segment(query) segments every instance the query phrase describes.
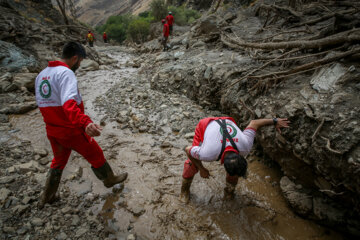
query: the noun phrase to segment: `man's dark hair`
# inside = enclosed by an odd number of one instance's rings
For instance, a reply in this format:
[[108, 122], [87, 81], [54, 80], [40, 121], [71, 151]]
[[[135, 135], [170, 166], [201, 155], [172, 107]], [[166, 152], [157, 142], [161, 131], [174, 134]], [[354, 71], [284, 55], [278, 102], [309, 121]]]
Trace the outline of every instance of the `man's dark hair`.
[[237, 175], [238, 176], [243, 177], [246, 175], [247, 167], [247, 163], [244, 157], [243, 158], [240, 154], [233, 152], [229, 152], [225, 155], [224, 160], [224, 166], [228, 174], [231, 176]]
[[86, 58], [86, 53], [85, 49], [80, 43], [74, 42], [70, 42], [66, 43], [63, 49], [62, 56], [63, 59], [69, 59], [74, 56], [78, 56], [82, 58]]

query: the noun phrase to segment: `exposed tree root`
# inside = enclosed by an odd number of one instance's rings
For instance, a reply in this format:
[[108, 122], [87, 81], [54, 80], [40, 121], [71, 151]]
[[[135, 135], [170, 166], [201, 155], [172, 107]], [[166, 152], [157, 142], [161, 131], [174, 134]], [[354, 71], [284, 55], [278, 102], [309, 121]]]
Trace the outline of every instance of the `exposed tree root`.
[[326, 147], [329, 151], [333, 153], [342, 155], [343, 153], [337, 150], [332, 149], [331, 147], [331, 143], [329, 139], [325, 137], [321, 136], [321, 138], [325, 140], [326, 141], [327, 141]]
[[225, 44], [233, 48], [241, 48], [245, 47], [263, 49], [273, 50], [278, 49], [292, 49], [290, 48], [308, 49], [321, 48], [345, 43], [356, 42], [360, 41], [360, 31], [359, 27], [354, 29], [332, 35], [318, 40], [308, 41], [293, 41], [274, 43], [253, 43], [237, 41], [225, 35], [226, 39], [223, 37], [221, 37], [221, 41]]
[[312, 143], [316, 142], [315, 141], [315, 139], [322, 127], [324, 123], [325, 119], [323, 117], [320, 123], [316, 129], [313, 135], [312, 136]]
[[306, 70], [311, 69], [315, 67], [324, 65], [343, 58], [350, 56], [354, 54], [360, 53], [360, 48], [356, 48], [358, 49], [355, 49], [344, 52], [328, 57], [326, 57], [317, 61], [301, 65], [292, 69], [285, 71], [275, 72], [267, 74], [255, 76], [249, 76], [249, 78], [264, 79], [272, 77], [278, 77], [280, 76], [285, 77], [290, 75], [291, 74], [300, 72]]

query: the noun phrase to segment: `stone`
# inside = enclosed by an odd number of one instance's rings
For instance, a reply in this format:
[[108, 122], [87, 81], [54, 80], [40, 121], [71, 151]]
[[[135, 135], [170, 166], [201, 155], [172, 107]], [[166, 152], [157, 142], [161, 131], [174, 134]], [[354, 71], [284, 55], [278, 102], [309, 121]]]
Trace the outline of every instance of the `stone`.
[[16, 165], [14, 166], [18, 171], [22, 173], [26, 173], [30, 171], [34, 171], [34, 172], [38, 171], [42, 169], [42, 167], [40, 167], [39, 163], [33, 160], [27, 163]]
[[207, 35], [213, 33], [217, 33], [219, 32], [219, 28], [217, 24], [218, 20], [216, 15], [213, 14], [201, 19], [200, 19], [198, 24], [196, 28], [196, 31], [197, 35]]
[[11, 174], [16, 172], [16, 170], [14, 166], [12, 166], [6, 169], [7, 173], [10, 173]]
[[79, 228], [76, 232], [75, 237], [78, 238], [85, 234], [88, 230], [87, 228], [83, 227]]
[[69, 206], [67, 206], [63, 208], [62, 207], [61, 212], [64, 214], [71, 213], [72, 212], [72, 208]]
[[209, 80], [211, 78], [212, 74], [212, 67], [210, 66], [208, 66], [205, 71], [204, 74], [204, 79]]
[[17, 90], [18, 88], [16, 84], [8, 82], [3, 82], [2, 84], [2, 88], [4, 92], [11, 92]]
[[99, 64], [93, 60], [89, 59], [84, 59], [81, 63], [79, 70], [84, 71], [92, 71], [99, 70]]
[[28, 196], [24, 197], [24, 198], [21, 202], [26, 205], [27, 204], [32, 200], [32, 198]]
[[2, 56], [0, 64], [0, 68], [1, 72], [9, 72], [7, 71], [14, 72], [19, 71], [24, 67], [28, 67], [32, 68], [34, 67], [38, 64], [34, 56], [28, 54], [13, 44], [11, 43], [0, 40], [0, 56]]
[[321, 93], [325, 93], [334, 88], [335, 85], [338, 80], [345, 74], [347, 70], [342, 64], [338, 63], [326, 68], [322, 68], [315, 76], [314, 75], [310, 81], [310, 83], [314, 89]]
[[0, 83], [4, 81], [11, 82], [12, 80], [12, 74], [8, 72], [6, 72], [6, 73], [0, 76]]
[[185, 134], [185, 136], [183, 136], [187, 139], [191, 139], [194, 138], [195, 134], [194, 132], [190, 132], [190, 133]]
[[225, 21], [230, 22], [237, 17], [236, 13], [230, 12], [229, 12], [225, 14], [223, 18]]
[[127, 240], [136, 240], [136, 238], [134, 234], [130, 234], [127, 236]]
[[297, 188], [295, 183], [294, 183], [286, 176], [285, 176], [281, 178], [280, 183], [280, 187], [285, 197], [292, 207], [301, 215], [305, 216], [309, 214], [312, 210], [313, 205], [312, 201], [312, 197], [301, 191]]
[[255, 108], [255, 113], [258, 119], [259, 118], [261, 117], [261, 110], [257, 108], [256, 110]]
[[205, 47], [206, 45], [206, 43], [200, 40], [198, 41], [192, 45], [192, 48], [196, 48]]
[[180, 57], [184, 55], [184, 52], [180, 51], [178, 51], [174, 53], [174, 57], [175, 59], [179, 59]]
[[18, 205], [13, 208], [12, 209], [13, 212], [18, 214], [22, 214], [23, 213], [28, 209], [29, 209], [30, 205], [26, 204], [28, 205]]
[[40, 226], [44, 225], [44, 221], [42, 219], [38, 218], [34, 218], [30, 220], [31, 224], [34, 226]]
[[80, 222], [80, 219], [78, 215], [74, 215], [73, 214], [72, 219], [71, 225], [74, 226], [78, 226]]
[[172, 144], [169, 142], [165, 141], [161, 143], [160, 147], [163, 148], [167, 148], [172, 147]]
[[30, 91], [34, 92], [35, 82], [35, 80], [38, 74], [36, 73], [17, 73], [19, 74], [15, 74], [13, 78], [13, 82], [19, 89], [23, 87], [24, 87]]
[[10, 183], [14, 181], [17, 177], [18, 176], [15, 176], [11, 175], [13, 176], [9, 176], [1, 177], [0, 179], [0, 183], [3, 184]]
[[1, 188], [0, 191], [0, 203], [6, 202], [5, 201], [11, 193], [11, 191], [9, 189], [5, 188]]
[[7, 233], [11, 233], [9, 234], [14, 233], [15, 233], [15, 228], [13, 227], [5, 226], [4, 228], [3, 226], [3, 230], [2, 228], [3, 232]]
[[166, 61], [174, 59], [174, 57], [172, 53], [168, 52], [163, 52], [161, 53], [156, 57], [155, 61], [158, 62], [162, 61]]
[[66, 240], [68, 237], [66, 233], [62, 232], [60, 233], [56, 236], [56, 239], [58, 240]]
[[35, 153], [39, 155], [41, 157], [46, 157], [48, 155], [48, 151], [45, 149], [35, 149]]

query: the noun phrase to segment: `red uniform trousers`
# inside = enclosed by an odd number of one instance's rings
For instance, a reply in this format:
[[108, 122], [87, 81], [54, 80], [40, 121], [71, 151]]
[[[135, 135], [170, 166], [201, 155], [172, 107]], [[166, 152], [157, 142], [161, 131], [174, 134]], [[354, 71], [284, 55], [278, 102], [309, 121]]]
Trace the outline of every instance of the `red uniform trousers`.
[[[194, 135], [192, 146], [199, 146], [201, 142], [203, 139], [206, 128], [210, 121], [218, 119], [229, 119], [233, 121], [235, 121], [231, 118], [225, 117], [217, 118], [209, 118], [201, 119], [196, 127], [195, 132], [195, 137]], [[187, 159], [184, 164], [183, 174], [182, 175], [184, 179], [189, 179], [193, 177], [198, 171], [197, 167], [192, 163], [190, 159]], [[239, 177], [235, 176], [231, 176], [227, 173], [226, 177], [226, 181], [230, 183], [237, 183]], [[220, 163], [223, 164], [223, 162]]]
[[50, 167], [54, 169], [64, 169], [67, 163], [70, 156], [72, 150], [74, 150], [83, 156], [94, 168], [98, 168], [102, 166], [106, 161], [102, 150], [95, 140], [92, 138], [88, 138], [83, 134], [77, 135], [67, 139], [61, 139], [50, 136], [48, 138], [51, 144], [54, 156]]

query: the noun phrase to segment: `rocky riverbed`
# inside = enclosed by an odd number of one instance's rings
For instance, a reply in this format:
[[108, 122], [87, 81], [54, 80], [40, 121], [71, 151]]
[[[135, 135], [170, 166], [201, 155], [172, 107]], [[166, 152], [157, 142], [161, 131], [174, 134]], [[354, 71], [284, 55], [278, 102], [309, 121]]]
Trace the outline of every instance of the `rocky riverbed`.
[[89, 61], [77, 74], [87, 113], [104, 127], [102, 134], [97, 140], [104, 151], [106, 157], [116, 172], [127, 171], [130, 175], [126, 182], [111, 189], [105, 189], [93, 174], [88, 163], [77, 154], [73, 153], [65, 170], [60, 187], [60, 201], [45, 206], [44, 210], [38, 211], [36, 206], [52, 156], [41, 115], [37, 109], [21, 115], [1, 115], [1, 147], [0, 151], [2, 162], [0, 182], [0, 200], [1, 204], [0, 225], [1, 239], [240, 239], [342, 239], [341, 235], [295, 215], [289, 207], [282, 194], [280, 187], [282, 174], [278, 166], [265, 157], [256, 149], [249, 158], [249, 176], [237, 186], [235, 199], [230, 201], [222, 201], [222, 195], [225, 184], [225, 169], [217, 163], [208, 164], [212, 177], [206, 180], [196, 176], [191, 191], [191, 201], [187, 206], [178, 201], [183, 163], [185, 158], [182, 148], [191, 143], [195, 125], [202, 118], [208, 116], [220, 116], [222, 113], [204, 108], [180, 93], [155, 90], [151, 88], [151, 82], [146, 73], [146, 68], [141, 68], [137, 62], [139, 58], [130, 48], [110, 47], [96, 48], [101, 56], [106, 57], [106, 65], [97, 65]]

